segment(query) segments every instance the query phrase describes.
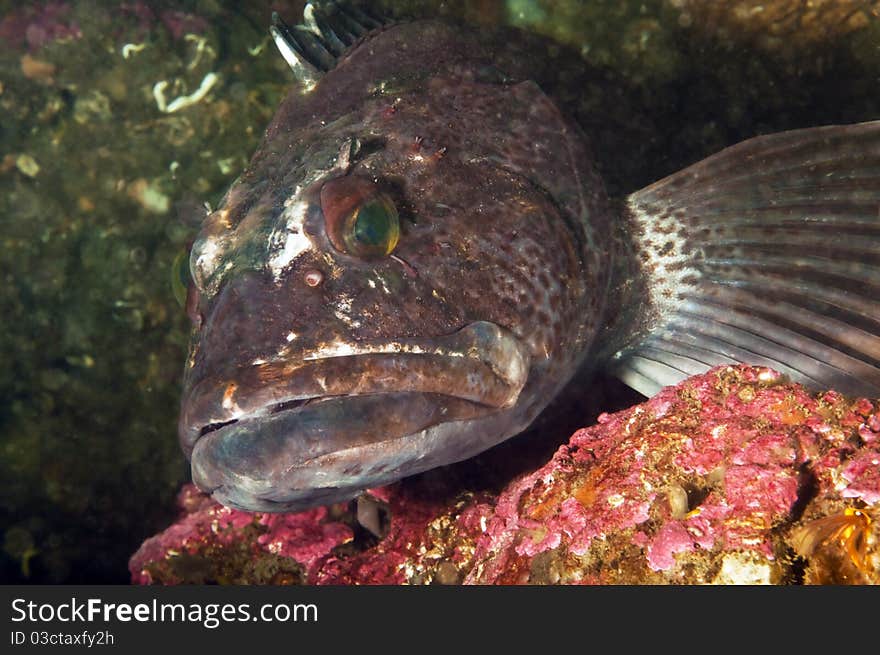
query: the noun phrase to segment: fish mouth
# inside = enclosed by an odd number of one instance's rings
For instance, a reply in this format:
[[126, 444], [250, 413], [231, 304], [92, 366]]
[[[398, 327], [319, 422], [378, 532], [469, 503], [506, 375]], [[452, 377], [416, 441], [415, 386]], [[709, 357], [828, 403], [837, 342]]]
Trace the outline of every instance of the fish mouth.
[[[455, 431], [439, 427], [495, 414], [514, 406], [529, 376], [528, 349], [508, 329], [480, 320], [449, 335], [426, 339], [405, 339], [329, 345], [284, 361], [258, 362], [238, 369], [227, 379], [204, 378], [186, 390], [179, 428], [181, 444], [191, 463], [194, 483], [226, 505], [254, 511], [294, 511], [354, 497], [359, 491], [458, 459], [463, 446], [437, 444], [437, 439], [451, 440]], [[416, 446], [414, 435], [432, 440], [430, 445]]]

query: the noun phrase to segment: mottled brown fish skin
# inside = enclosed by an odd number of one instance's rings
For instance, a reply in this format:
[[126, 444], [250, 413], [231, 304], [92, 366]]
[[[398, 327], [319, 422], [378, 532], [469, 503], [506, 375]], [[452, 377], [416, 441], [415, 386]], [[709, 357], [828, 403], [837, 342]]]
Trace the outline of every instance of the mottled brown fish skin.
[[[195, 480], [225, 503], [251, 509], [293, 509], [353, 496], [357, 490], [467, 457], [525, 428], [587, 357], [604, 319], [617, 243], [610, 235], [610, 208], [583, 137], [530, 78], [529, 59], [439, 22], [422, 21], [395, 25], [373, 33], [343, 56], [308, 94], [296, 88], [280, 108], [252, 162], [204, 224], [190, 258], [199, 293], [199, 321], [187, 366], [180, 432], [184, 451], [192, 457]], [[429, 437], [418, 452], [398, 453], [407, 435], [394, 433], [410, 406], [404, 391], [427, 386], [415, 375], [442, 378], [449, 359], [413, 367], [398, 357], [361, 368], [348, 393], [397, 391], [405, 394], [380, 409], [363, 404], [364, 420], [386, 427], [389, 437], [376, 452], [347, 452], [357, 440], [330, 421], [312, 446], [295, 445], [298, 434], [272, 435], [272, 456], [254, 454], [266, 433], [261, 418], [271, 406], [298, 396], [285, 378], [316, 353], [344, 353], [370, 344], [440, 338], [485, 322], [509, 331], [527, 355], [529, 376], [512, 407], [464, 406], [440, 385], [429, 398], [438, 422], [450, 411], [460, 426]], [[366, 260], [340, 252], [329, 241], [319, 193], [326, 181], [345, 175], [370, 180], [393, 200], [400, 215], [401, 236], [392, 256]], [[292, 204], [303, 214], [302, 232], [290, 237], [282, 228]], [[323, 374], [343, 377], [352, 358], [338, 357]], [[359, 142], [361, 149], [346, 162], [347, 143]], [[289, 471], [309, 468], [308, 476], [293, 482]], [[279, 234], [295, 257], [286, 262]], [[323, 481], [313, 479], [316, 466], [323, 469]], [[205, 452], [222, 438], [229, 442]], [[339, 457], [351, 460], [336, 470]]]

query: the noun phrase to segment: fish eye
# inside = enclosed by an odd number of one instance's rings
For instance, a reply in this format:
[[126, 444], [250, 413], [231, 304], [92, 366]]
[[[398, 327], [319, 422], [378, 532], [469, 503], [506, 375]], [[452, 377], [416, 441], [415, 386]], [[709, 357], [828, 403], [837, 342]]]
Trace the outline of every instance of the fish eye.
[[349, 219], [343, 232], [343, 238], [350, 252], [370, 256], [386, 256], [392, 252], [399, 239], [399, 220], [396, 209], [387, 197], [381, 194], [366, 202], [354, 211]]
[[399, 215], [393, 201], [370, 180], [360, 177], [342, 177], [328, 181], [321, 189], [321, 205], [325, 220], [325, 228], [332, 245], [339, 251], [356, 257], [375, 258], [389, 255], [397, 245], [400, 235]]

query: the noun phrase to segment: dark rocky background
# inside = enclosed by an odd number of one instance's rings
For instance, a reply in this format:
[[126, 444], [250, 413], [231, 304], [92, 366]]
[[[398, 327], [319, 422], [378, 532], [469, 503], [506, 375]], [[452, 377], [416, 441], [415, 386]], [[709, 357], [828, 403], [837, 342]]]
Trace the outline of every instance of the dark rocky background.
[[[142, 541], [173, 520], [175, 494], [188, 475], [175, 435], [179, 385], [189, 325], [173, 294], [174, 261], [185, 249], [202, 202], [216, 203], [246, 162], [290, 83], [289, 73], [266, 36], [272, 9], [294, 22], [301, 13], [302, 2], [89, 2], [0, 2], [0, 534], [0, 582], [128, 583], [126, 561]], [[559, 102], [580, 121], [594, 142], [599, 165], [613, 194], [620, 196], [724, 147], [755, 134], [828, 123], [867, 120], [880, 116], [877, 80], [880, 69], [878, 2], [775, 0], [559, 0], [415, 2], [371, 2], [370, 7], [412, 14], [448, 16], [479, 27], [512, 24], [550, 37], [554, 44], [538, 52], [572, 80]], [[576, 415], [557, 411], [536, 430], [462, 466], [511, 474], [543, 462], [576, 426], [591, 424], [596, 413], [630, 403], [636, 396], [602, 379], [575, 387], [591, 408]], [[204, 100], [172, 114], [159, 111], [153, 87], [164, 79], [166, 100], [192, 93], [211, 71], [221, 77]]]

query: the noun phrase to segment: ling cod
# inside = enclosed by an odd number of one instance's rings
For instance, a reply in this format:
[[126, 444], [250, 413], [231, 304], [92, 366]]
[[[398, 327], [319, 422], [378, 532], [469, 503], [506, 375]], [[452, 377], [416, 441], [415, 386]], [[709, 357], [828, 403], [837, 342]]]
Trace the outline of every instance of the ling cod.
[[748, 139], [612, 204], [605, 192], [583, 133], [532, 80], [533, 61], [453, 25], [430, 19], [386, 24], [346, 3], [307, 4], [303, 23], [290, 27], [275, 15], [270, 32], [298, 82], [278, 110], [250, 164], [205, 219], [191, 249], [189, 311], [195, 322], [185, 373], [179, 436], [196, 484], [225, 505], [253, 511], [294, 511], [355, 497], [360, 491], [472, 456], [524, 430], [578, 371], [606, 369], [646, 396], [721, 363], [769, 366], [814, 389], [832, 387], [850, 395], [880, 395], [880, 122], [804, 129]]

